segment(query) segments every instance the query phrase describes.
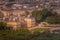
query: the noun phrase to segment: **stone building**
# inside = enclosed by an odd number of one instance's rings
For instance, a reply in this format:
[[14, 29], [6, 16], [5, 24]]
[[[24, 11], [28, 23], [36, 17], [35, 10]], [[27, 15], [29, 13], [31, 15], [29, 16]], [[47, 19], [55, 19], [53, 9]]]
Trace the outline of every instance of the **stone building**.
[[33, 18], [25, 18], [25, 21], [27, 25], [27, 28], [35, 27], [35, 19]]

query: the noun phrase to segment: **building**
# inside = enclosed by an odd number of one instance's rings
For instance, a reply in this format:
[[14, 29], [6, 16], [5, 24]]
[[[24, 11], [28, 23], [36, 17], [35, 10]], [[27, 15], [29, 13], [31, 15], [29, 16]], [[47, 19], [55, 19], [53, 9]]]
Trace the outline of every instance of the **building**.
[[35, 19], [33, 18], [25, 18], [25, 21], [27, 25], [27, 28], [35, 27]]
[[7, 22], [7, 27], [10, 27], [14, 29], [15, 31], [16, 29], [21, 27], [20, 23], [16, 22]]

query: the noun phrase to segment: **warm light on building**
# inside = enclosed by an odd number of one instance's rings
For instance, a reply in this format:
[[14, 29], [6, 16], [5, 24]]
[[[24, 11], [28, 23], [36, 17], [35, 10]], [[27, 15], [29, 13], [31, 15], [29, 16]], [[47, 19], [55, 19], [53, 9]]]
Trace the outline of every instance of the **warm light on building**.
[[11, 28], [16, 29], [18, 24], [15, 22], [7, 22], [7, 25], [13, 27]]
[[28, 28], [34, 27], [35, 23], [35, 20], [30, 18], [25, 18], [26, 23]]

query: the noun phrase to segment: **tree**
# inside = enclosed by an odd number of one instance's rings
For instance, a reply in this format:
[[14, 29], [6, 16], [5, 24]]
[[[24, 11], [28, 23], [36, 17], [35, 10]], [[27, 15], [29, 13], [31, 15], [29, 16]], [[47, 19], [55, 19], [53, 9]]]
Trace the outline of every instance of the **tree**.
[[[32, 36], [30, 35], [32, 35], [30, 31], [28, 29], [24, 28], [19, 28], [21, 29], [13, 30], [8, 30], [0, 31], [0, 39], [5, 40], [31, 40]], [[4, 32], [4, 33], [3, 34], [3, 32]]]
[[60, 24], [60, 15], [55, 15], [57, 16], [53, 16], [47, 17], [45, 21], [52, 24]]
[[[36, 28], [38, 29], [33, 29], [35, 30], [33, 34], [33, 40], [52, 40], [50, 39], [54, 36], [49, 32], [51, 31], [47, 28]], [[42, 31], [44, 32], [41, 32]]]
[[29, 14], [29, 12], [27, 11], [25, 11], [25, 16], [28, 16]]
[[32, 36], [30, 35], [32, 35], [30, 31], [28, 29], [24, 28], [20, 28], [19, 30], [16, 30], [16, 34], [15, 34], [17, 39], [24, 40], [30, 40]]
[[5, 30], [7, 26], [6, 22], [2, 21], [0, 21], [0, 30]]
[[51, 13], [48, 9], [45, 9], [41, 10], [36, 10], [32, 12], [32, 16], [35, 18], [37, 22], [41, 22], [45, 20], [46, 18], [47, 17], [52, 15], [52, 11]]

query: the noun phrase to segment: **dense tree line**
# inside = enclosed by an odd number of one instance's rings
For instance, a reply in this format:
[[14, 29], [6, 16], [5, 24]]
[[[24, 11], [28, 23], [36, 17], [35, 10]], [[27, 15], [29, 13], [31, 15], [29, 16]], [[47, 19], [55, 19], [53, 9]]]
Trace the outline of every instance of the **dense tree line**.
[[45, 21], [52, 24], [60, 24], [60, 15], [55, 15], [57, 16], [53, 16], [47, 17]]
[[37, 22], [41, 22], [45, 20], [46, 18], [47, 17], [52, 15], [52, 12], [48, 11], [50, 10], [44, 9], [42, 10], [36, 10], [32, 12], [32, 16], [36, 19]]
[[60, 18], [60, 13], [58, 16], [58, 13], [54, 12], [51, 11], [47, 9], [42, 9], [44, 10], [36, 10], [32, 12], [32, 16], [35, 18], [37, 23], [43, 22], [43, 21], [53, 24], [60, 24], [60, 20], [59, 22]]
[[0, 29], [0, 40], [60, 40], [60, 35], [51, 33], [49, 31], [45, 31], [41, 33], [40, 29], [39, 31], [36, 31], [36, 29], [33, 33], [27, 29], [21, 28], [18, 30], [3, 30], [1, 31]]
[[0, 30], [5, 30], [7, 27], [7, 23], [3, 21], [0, 20]]
[[30, 31], [26, 28], [22, 28], [15, 30], [12, 29], [8, 30], [5, 28], [7, 27], [6, 22], [2, 21], [0, 23], [0, 40], [60, 40], [60, 34], [51, 33], [49, 30], [50, 29], [44, 28], [38, 28], [34, 29], [31, 31]]

